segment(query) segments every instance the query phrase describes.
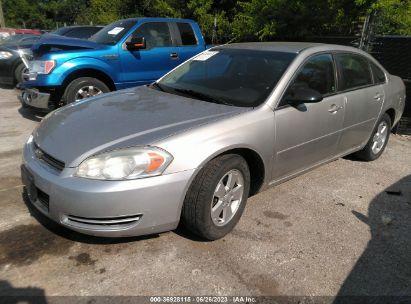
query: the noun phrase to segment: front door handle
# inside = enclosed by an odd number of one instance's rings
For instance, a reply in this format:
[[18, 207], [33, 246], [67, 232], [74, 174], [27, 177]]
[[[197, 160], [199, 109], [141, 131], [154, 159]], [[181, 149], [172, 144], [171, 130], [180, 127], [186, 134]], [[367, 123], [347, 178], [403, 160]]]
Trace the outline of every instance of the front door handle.
[[172, 53], [170, 53], [170, 58], [173, 59], [178, 59], [178, 53], [174, 52]]
[[334, 114], [340, 110], [343, 109], [343, 106], [338, 106], [334, 104], [332, 104], [328, 111], [329, 112], [333, 114]]

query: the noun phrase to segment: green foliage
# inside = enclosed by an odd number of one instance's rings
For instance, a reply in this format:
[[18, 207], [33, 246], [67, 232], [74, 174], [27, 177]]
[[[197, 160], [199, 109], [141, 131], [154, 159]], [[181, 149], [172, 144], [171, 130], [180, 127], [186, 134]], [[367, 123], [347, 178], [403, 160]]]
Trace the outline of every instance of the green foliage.
[[91, 23], [98, 25], [104, 25], [112, 22], [121, 18], [119, 13], [121, 5], [121, 0], [90, 0], [86, 5], [87, 7], [77, 16], [76, 21], [78, 23], [88, 24]]
[[304, 38], [311, 35], [345, 35], [351, 35], [371, 10], [377, 10], [380, 23], [381, 33], [392, 34], [411, 35], [411, 0], [271, 0], [138, 0], [38, 0], [34, 1], [26, 0], [2, 0], [7, 26], [49, 29], [65, 24], [107, 24], [115, 20], [132, 17], [147, 16], [190, 18], [198, 21], [206, 37], [211, 38], [214, 30], [214, 20], [217, 19], [217, 36], [221, 42], [227, 41], [233, 38], [239, 41], [250, 40], [291, 39], [295, 40]]
[[216, 36], [223, 40], [227, 40], [231, 37], [230, 32], [230, 23], [224, 11], [219, 10], [215, 7], [213, 7], [213, 0], [189, 0], [186, 7], [190, 10], [191, 16], [194, 19], [198, 22], [203, 32], [204, 36], [211, 39], [214, 27], [214, 23], [216, 18], [217, 29]]
[[379, 29], [383, 34], [388, 34], [411, 35], [411, 1], [393, 0], [379, 0], [371, 6], [378, 11], [377, 17], [380, 18], [379, 23], [380, 27]]

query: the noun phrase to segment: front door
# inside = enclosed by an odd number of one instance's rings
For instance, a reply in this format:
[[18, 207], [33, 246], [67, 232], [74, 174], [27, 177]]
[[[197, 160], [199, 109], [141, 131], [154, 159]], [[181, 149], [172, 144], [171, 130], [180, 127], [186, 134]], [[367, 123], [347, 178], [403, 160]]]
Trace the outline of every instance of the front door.
[[[330, 54], [319, 54], [309, 58], [295, 76], [284, 96], [283, 100], [275, 111], [276, 136], [275, 145], [275, 157], [273, 171], [274, 180], [277, 180], [312, 166], [336, 155], [338, 143], [344, 120], [344, 95], [337, 94], [336, 77], [333, 58]], [[286, 100], [287, 92], [299, 87], [314, 89], [323, 95], [323, 100], [317, 103], [307, 103], [292, 106], [287, 104]]]
[[127, 39], [128, 42], [132, 37], [144, 37], [146, 41], [146, 48], [141, 50], [131, 51], [126, 49], [125, 42], [122, 46], [120, 52], [120, 57], [122, 69], [121, 82], [122, 80], [122, 87], [128, 87], [150, 83], [156, 80], [168, 72], [178, 64], [178, 56], [176, 56], [176, 48], [172, 40], [169, 24], [165, 22], [148, 22], [140, 25]]

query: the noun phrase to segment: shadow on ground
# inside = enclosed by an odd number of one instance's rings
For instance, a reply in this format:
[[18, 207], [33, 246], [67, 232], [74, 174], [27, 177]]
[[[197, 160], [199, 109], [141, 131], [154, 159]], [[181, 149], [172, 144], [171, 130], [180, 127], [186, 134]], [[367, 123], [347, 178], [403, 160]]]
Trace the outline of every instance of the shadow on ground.
[[17, 288], [12, 286], [9, 282], [4, 280], [0, 280], [0, 302], [4, 304], [10, 304], [25, 303], [30, 304], [34, 303], [39, 304], [47, 303], [44, 290], [40, 288], [34, 287]]
[[[411, 292], [411, 174], [386, 189], [373, 199], [369, 207], [368, 216], [362, 214], [354, 210], [351, 213], [368, 226], [371, 232], [371, 238], [365, 250], [340, 288], [338, 296], [396, 296], [395, 301], [402, 301], [400, 297], [407, 297], [410, 302]], [[336, 299], [334, 303], [352, 303], [352, 298], [341, 297]], [[393, 299], [381, 298], [382, 303], [392, 303]], [[368, 298], [358, 299], [362, 303], [366, 303]], [[372, 299], [374, 304], [376, 299]]]

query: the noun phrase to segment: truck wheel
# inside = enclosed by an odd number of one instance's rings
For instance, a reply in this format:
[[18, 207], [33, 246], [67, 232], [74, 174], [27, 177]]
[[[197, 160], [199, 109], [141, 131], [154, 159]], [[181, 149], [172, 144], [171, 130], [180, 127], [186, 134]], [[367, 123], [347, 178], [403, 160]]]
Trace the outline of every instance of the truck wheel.
[[377, 123], [367, 144], [361, 151], [355, 153], [355, 156], [363, 160], [367, 161], [371, 161], [375, 160], [380, 157], [384, 150], [387, 144], [390, 135], [391, 129], [391, 118], [386, 112]]
[[187, 229], [203, 238], [210, 240], [215, 240], [223, 237], [232, 230], [239, 220], [245, 207], [249, 192], [250, 182], [250, 175], [248, 166], [243, 157], [233, 154], [228, 154], [216, 158], [209, 162], [198, 174], [192, 183], [186, 195], [183, 206], [182, 213], [182, 222]]
[[28, 80], [28, 74], [29, 72], [27, 68], [24, 64], [25, 63], [20, 63], [16, 68], [14, 72], [14, 76], [16, 81], [16, 83], [21, 83]]
[[110, 92], [110, 90], [107, 85], [103, 82], [97, 79], [89, 77], [82, 77], [74, 80], [68, 85], [65, 91], [63, 98], [66, 104], [67, 104], [87, 98], [101, 94], [105, 93]]

